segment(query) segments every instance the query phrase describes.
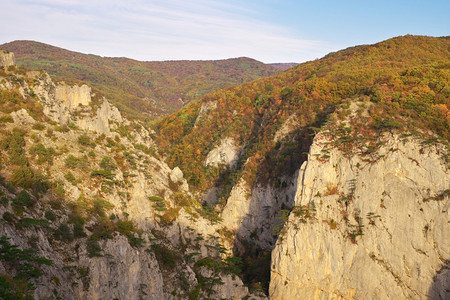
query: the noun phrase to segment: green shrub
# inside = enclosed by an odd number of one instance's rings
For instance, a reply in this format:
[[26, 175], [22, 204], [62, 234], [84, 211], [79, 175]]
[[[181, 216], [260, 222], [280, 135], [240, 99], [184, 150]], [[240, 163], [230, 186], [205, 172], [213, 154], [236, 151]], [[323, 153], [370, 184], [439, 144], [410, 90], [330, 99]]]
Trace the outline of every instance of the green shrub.
[[134, 247], [138, 247], [142, 246], [143, 242], [144, 244], [144, 239], [140, 238], [141, 237], [136, 237], [133, 235], [129, 237], [128, 236], [128, 240], [131, 246]]
[[9, 204], [9, 200], [8, 196], [7, 198], [4, 194], [0, 196], [0, 204], [5, 207], [6, 206]]
[[12, 123], [14, 122], [13, 118], [9, 115], [5, 116], [0, 117], [0, 123]]
[[65, 160], [65, 166], [71, 169], [76, 169], [79, 164], [79, 159], [74, 156], [71, 154], [67, 156]]
[[392, 120], [386, 119], [382, 120], [379, 120], [375, 122], [374, 127], [377, 129], [391, 129], [400, 128], [404, 126], [404, 125], [398, 122]]
[[175, 268], [180, 258], [175, 252], [166, 247], [167, 246], [156, 244], [152, 244], [151, 248], [155, 255], [156, 259], [157, 259], [159, 264], [162, 268], [170, 270]]
[[53, 129], [51, 128], [47, 128], [46, 135], [46, 137], [50, 137], [49, 138], [53, 137]]
[[45, 125], [42, 123], [39, 122], [35, 123], [32, 127], [32, 129], [41, 131], [45, 129]]
[[33, 154], [38, 156], [37, 160], [38, 164], [43, 164], [44, 162], [48, 162], [51, 166], [53, 163], [53, 158], [56, 154], [56, 150], [52, 147], [46, 148], [42, 143], [38, 143], [38, 144], [30, 148], [30, 154]]
[[16, 189], [14, 185], [10, 182], [6, 181], [4, 177], [0, 175], [0, 184], [4, 186], [10, 193], [14, 193], [14, 194], [16, 193]]
[[6, 193], [2, 193], [4, 192], [0, 190], [0, 204], [3, 206], [8, 206], [9, 200], [9, 198], [4, 194]]
[[104, 156], [99, 164], [102, 169], [109, 171], [113, 171], [117, 169], [117, 167], [114, 163], [114, 162], [110, 157]]
[[109, 138], [106, 138], [106, 142], [108, 142], [104, 145], [109, 148], [116, 146], [114, 145], [116, 145], [116, 141], [115, 143], [111, 138], [107, 137]]
[[58, 132], [62, 132], [65, 133], [69, 131], [69, 127], [65, 124], [64, 124], [60, 126], [59, 125], [55, 125], [54, 128], [54, 130]]
[[65, 242], [71, 242], [74, 238], [73, 234], [70, 228], [67, 224], [68, 223], [61, 223], [55, 231], [54, 234], [55, 239]]
[[111, 203], [106, 200], [99, 197], [95, 197], [92, 201], [93, 207], [92, 211], [94, 215], [99, 215], [97, 216], [104, 217], [105, 215], [105, 209], [108, 210], [113, 208], [114, 207]]
[[93, 235], [89, 237], [86, 242], [86, 249], [90, 258], [95, 257], [102, 257], [103, 255], [101, 254], [102, 250], [100, 246], [98, 237], [97, 237], [94, 235]]
[[95, 143], [91, 142], [90, 138], [86, 135], [83, 134], [78, 137], [78, 142], [80, 145], [87, 146], [95, 146]]
[[74, 238], [81, 238], [86, 236], [86, 233], [84, 232], [83, 225], [78, 222], [75, 222], [73, 226], [73, 234]]
[[51, 221], [55, 221], [57, 218], [56, 214], [52, 211], [50, 210], [46, 210], [44, 215], [46, 219], [47, 219]]
[[4, 220], [9, 223], [13, 223], [15, 220], [15, 216], [11, 213], [6, 211], [5, 213], [4, 211], [3, 218]]
[[56, 183], [54, 189], [55, 194], [60, 198], [64, 198], [65, 196], [65, 194], [64, 183], [60, 181]]
[[39, 173], [34, 172], [32, 181], [31, 185], [31, 189], [33, 193], [36, 197], [41, 193], [45, 193], [51, 186], [50, 182], [42, 175]]
[[28, 166], [24, 165], [15, 170], [12, 177], [12, 181], [14, 185], [23, 187], [24, 188], [30, 188], [33, 180], [34, 175], [32, 171]]
[[161, 198], [156, 196], [150, 196], [149, 199], [152, 203], [153, 201], [153, 208], [158, 211], [166, 211], [167, 209], [164, 199]]
[[98, 217], [98, 222], [94, 225], [93, 234], [94, 235], [100, 239], [108, 239], [112, 238], [112, 235], [115, 230], [116, 232], [116, 224], [107, 218], [103, 216], [104, 217]]
[[137, 232], [137, 231], [133, 222], [134, 221], [128, 220], [118, 220], [117, 225], [118, 231], [122, 234], [126, 236], [133, 232]]
[[29, 193], [25, 190], [22, 190], [22, 191], [18, 193], [14, 199], [13, 198], [12, 203], [13, 207], [16, 207], [21, 208], [25, 207], [29, 208], [34, 206], [35, 202], [31, 197]]
[[11, 134], [6, 137], [1, 141], [0, 145], [2, 149], [7, 150], [10, 160], [11, 164], [22, 166], [27, 165], [27, 160], [25, 156], [25, 142], [24, 137], [26, 132], [18, 128], [14, 128]]
[[4, 274], [0, 273], [0, 299], [10, 300], [19, 299], [33, 299], [32, 292], [33, 288], [31, 283], [24, 279], [11, 276], [8, 274]]
[[23, 218], [19, 220], [18, 224], [18, 228], [22, 229], [23, 228], [27, 228], [33, 226], [43, 226], [47, 228], [48, 228], [49, 223], [47, 220], [43, 219], [24, 218]]
[[0, 239], [0, 260], [6, 269], [13, 269], [17, 274], [13, 277], [7, 274], [0, 274], [0, 299], [33, 299], [32, 294], [34, 286], [28, 279], [41, 277], [43, 272], [40, 265], [52, 265], [52, 261], [43, 257], [37, 256], [36, 249], [26, 249], [22, 250], [16, 245], [11, 244], [8, 237], [2, 236]]
[[73, 185], [76, 185], [76, 179], [72, 172], [70, 171], [68, 171], [64, 176], [65, 179]]
[[110, 170], [93, 170], [90, 176], [93, 177], [103, 177], [110, 180], [113, 180], [115, 176]]
[[222, 220], [222, 219], [216, 211], [212, 208], [206, 207], [207, 206], [203, 206], [201, 207], [196, 209], [197, 213], [198, 213], [205, 219], [209, 220], [212, 224], [216, 224], [221, 222]]

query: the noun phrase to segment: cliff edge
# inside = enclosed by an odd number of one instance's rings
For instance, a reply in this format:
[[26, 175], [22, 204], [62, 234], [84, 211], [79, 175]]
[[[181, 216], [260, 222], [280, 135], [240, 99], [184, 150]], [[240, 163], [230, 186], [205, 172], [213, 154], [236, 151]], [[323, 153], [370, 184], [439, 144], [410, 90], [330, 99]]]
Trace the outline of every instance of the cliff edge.
[[326, 127], [315, 138], [307, 160], [300, 169], [295, 205], [273, 251], [270, 290], [270, 299], [449, 299], [449, 272], [444, 272], [450, 258], [450, 209], [449, 194], [450, 173], [445, 158], [448, 149], [438, 143], [429, 143], [417, 137], [391, 132], [383, 133], [378, 139], [378, 147], [369, 154], [356, 147], [348, 153], [334, 146], [336, 136]]

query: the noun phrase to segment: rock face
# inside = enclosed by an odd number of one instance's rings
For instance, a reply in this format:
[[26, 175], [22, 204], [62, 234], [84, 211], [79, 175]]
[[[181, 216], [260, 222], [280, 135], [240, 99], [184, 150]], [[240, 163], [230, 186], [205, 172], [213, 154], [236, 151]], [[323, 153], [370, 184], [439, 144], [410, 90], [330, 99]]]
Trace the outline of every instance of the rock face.
[[205, 114], [209, 113], [208, 112], [213, 110], [216, 109], [218, 104], [217, 101], [208, 101], [202, 103], [199, 113], [196, 119], [195, 124], [194, 126], [198, 124]]
[[450, 209], [449, 193], [450, 173], [442, 157], [446, 152], [438, 146], [423, 146], [415, 139], [402, 140], [396, 135], [382, 137], [383, 145], [377, 150], [378, 160], [372, 161], [366, 157], [356, 155], [348, 157], [335, 148], [330, 151], [328, 159], [320, 159], [321, 152], [328, 141], [327, 135], [318, 134], [312, 146], [308, 161], [303, 164], [299, 174], [294, 208], [272, 254], [272, 264], [270, 290], [270, 299], [428, 299], [450, 299], [448, 261], [450, 257]]
[[296, 189], [296, 174], [291, 178], [287, 178], [283, 180], [286, 186], [283, 188], [275, 188], [270, 185], [265, 186], [257, 185], [250, 190], [246, 183], [242, 179], [238, 184], [234, 186], [222, 212], [223, 224], [230, 230], [236, 232], [237, 238], [241, 240], [251, 240], [260, 247], [265, 250], [271, 250], [275, 242], [275, 235], [281, 223], [279, 211], [283, 209], [288, 209], [292, 207]]
[[13, 53], [11, 52], [7, 52], [3, 50], [0, 50], [0, 68], [4, 68], [5, 69], [9, 67], [10, 66], [14, 66], [15, 64], [15, 58]]
[[215, 148], [209, 152], [207, 156], [205, 161], [205, 165], [210, 165], [214, 166], [223, 165], [233, 168], [236, 164], [239, 157], [239, 152], [237, 146], [232, 138], [226, 138], [221, 140], [220, 144]]
[[63, 83], [56, 85], [55, 100], [62, 102], [70, 109], [78, 107], [80, 105], [89, 105], [91, 102], [91, 88], [84, 84], [81, 86], [76, 85], [72, 86], [69, 86]]
[[[19, 236], [13, 228], [7, 225], [2, 225], [1, 235], [5, 234], [10, 237], [10, 243], [23, 246], [27, 246], [27, 241], [31, 238], [36, 239], [36, 246], [33, 250], [44, 254], [46, 258], [52, 260], [52, 266], [43, 268], [46, 276], [41, 277], [41, 281], [34, 294], [35, 299], [47, 299], [50, 295], [62, 297], [64, 299], [137, 299], [146, 295], [146, 299], [163, 299], [167, 298], [163, 290], [163, 279], [157, 262], [154, 256], [148, 252], [140, 251], [130, 246], [126, 238], [119, 235], [102, 243], [105, 256], [92, 258], [88, 257], [86, 250], [82, 243], [76, 241], [70, 250], [72, 262], [65, 261], [63, 249], [50, 244], [45, 233], [39, 230], [35, 231], [23, 231]], [[0, 263], [0, 272], [6, 271]], [[74, 247], [78, 251], [73, 251]], [[58, 287], [58, 283], [63, 285]]]
[[90, 130], [96, 132], [102, 133], [109, 134], [113, 123], [120, 124], [124, 121], [123, 120], [121, 115], [117, 108], [109, 104], [109, 103], [105, 98], [100, 106], [94, 115], [86, 116], [82, 118], [78, 118], [74, 120], [76, 125], [83, 129]]
[[[31, 90], [38, 98], [40, 103], [43, 107], [44, 114], [54, 121], [61, 125], [68, 125], [72, 123], [81, 129], [88, 130], [99, 133], [110, 134], [112, 129], [114, 129], [124, 121], [118, 109], [112, 105], [104, 98], [93, 100], [92, 97], [91, 88], [86, 85], [78, 86], [79, 85], [70, 86], [63, 83], [55, 84], [47, 73], [32, 71], [27, 73], [24, 77], [33, 83], [30, 87], [25, 80], [19, 90], [24, 97], [30, 96]], [[3, 86], [9, 90], [15, 87], [7, 82]]]

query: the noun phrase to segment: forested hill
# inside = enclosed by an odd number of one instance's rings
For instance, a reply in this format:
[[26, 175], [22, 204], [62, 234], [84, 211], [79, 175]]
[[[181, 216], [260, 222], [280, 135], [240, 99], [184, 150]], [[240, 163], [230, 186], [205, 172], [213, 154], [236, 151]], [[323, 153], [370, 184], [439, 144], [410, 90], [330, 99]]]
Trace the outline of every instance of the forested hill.
[[56, 80], [63, 80], [69, 83], [84, 82], [103, 94], [124, 113], [130, 117], [147, 118], [151, 119], [173, 112], [188, 103], [214, 90], [239, 84], [276, 73], [281, 70], [274, 67], [246, 57], [211, 61], [178, 61], [146, 62], [125, 58], [111, 58], [75, 52], [33, 41], [15, 41], [1, 45], [0, 48], [14, 53], [16, 57], [16, 64], [31, 69], [42, 69], [49, 73]]
[[[328, 120], [341, 120], [350, 113], [347, 109], [350, 101], [360, 101], [368, 110], [368, 115], [355, 118], [356, 123], [349, 127], [337, 128], [333, 133], [337, 140], [337, 146], [350, 146], [357, 143], [369, 153], [377, 147], [376, 137], [383, 131], [398, 130], [422, 136], [429, 143], [441, 138], [446, 143], [450, 137], [450, 39], [408, 35], [394, 38], [372, 45], [357, 46], [329, 54], [321, 59], [301, 64], [284, 72], [249, 83], [208, 94], [201, 101], [188, 106], [161, 121], [156, 127], [159, 137], [159, 145], [166, 153], [172, 166], [180, 166], [191, 185], [205, 191], [214, 183], [232, 187], [241, 176], [249, 183], [270, 181], [280, 176], [295, 172], [306, 157], [314, 132]], [[232, 138], [240, 152], [240, 157], [234, 170], [227, 171], [205, 165], [205, 160], [209, 152], [226, 138]]]

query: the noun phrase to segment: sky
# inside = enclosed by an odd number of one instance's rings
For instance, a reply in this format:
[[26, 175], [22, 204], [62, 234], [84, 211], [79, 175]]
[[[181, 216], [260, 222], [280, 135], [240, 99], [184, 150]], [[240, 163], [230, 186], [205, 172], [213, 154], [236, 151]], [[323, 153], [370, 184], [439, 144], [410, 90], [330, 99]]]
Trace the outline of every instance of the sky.
[[266, 63], [285, 62], [302, 62], [319, 58], [330, 52], [361, 44], [371, 44], [396, 36], [410, 34], [437, 36], [450, 36], [450, 0], [370, 0], [205, 0], [0, 0], [1, 18], [0, 44], [16, 40], [32, 40], [79, 52], [112, 57], [127, 57], [140, 60], [199, 60], [222, 59], [246, 56]]

